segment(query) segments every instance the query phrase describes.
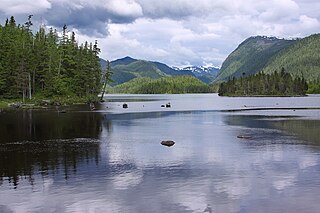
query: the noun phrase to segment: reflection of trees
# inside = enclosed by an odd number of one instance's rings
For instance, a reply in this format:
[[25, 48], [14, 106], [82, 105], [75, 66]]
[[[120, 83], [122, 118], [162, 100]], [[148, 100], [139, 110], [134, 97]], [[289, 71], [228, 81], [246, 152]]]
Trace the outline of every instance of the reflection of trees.
[[320, 133], [319, 128], [320, 124], [320, 120], [283, 120], [275, 122], [274, 121], [274, 125], [278, 128], [285, 130], [296, 135], [300, 138], [307, 141], [315, 144], [320, 145]]
[[[320, 133], [319, 128], [320, 124], [320, 120], [311, 120], [289, 119], [284, 119], [289, 117], [281, 116], [270, 116], [248, 115], [229, 115], [224, 117], [224, 122], [228, 125], [239, 126], [246, 127], [252, 129], [253, 132], [255, 128], [278, 129], [283, 130], [288, 133], [292, 135], [292, 134], [305, 141], [320, 145]], [[254, 135], [255, 139], [260, 136]], [[272, 120], [273, 117], [276, 120]], [[267, 118], [268, 120], [263, 120]], [[266, 137], [266, 135], [263, 136]]]
[[73, 140], [57, 140], [38, 142], [27, 142], [20, 144], [8, 144], [2, 147], [0, 151], [0, 166], [1, 170], [0, 177], [2, 183], [4, 178], [5, 178], [16, 187], [19, 183], [19, 179], [22, 178], [28, 179], [31, 185], [33, 184], [34, 175], [40, 174], [43, 176], [53, 175], [53, 176], [63, 170], [65, 179], [68, 179], [69, 175], [77, 172], [78, 165], [82, 163], [89, 163], [94, 160], [98, 163], [100, 158], [99, 153], [99, 142], [85, 139], [75, 139]]
[[21, 178], [28, 179], [31, 185], [33, 184], [34, 176], [40, 174], [43, 176], [51, 175], [63, 171], [66, 180], [69, 175], [76, 172], [79, 164], [84, 163], [88, 164], [93, 160], [99, 163], [100, 144], [97, 139], [102, 131], [101, 120], [101, 115], [98, 113], [73, 113], [59, 114], [56, 112], [41, 112], [20, 111], [13, 113], [6, 113], [0, 116], [0, 178], [0, 185], [5, 179], [17, 187]]
[[30, 141], [55, 139], [76, 138], [98, 138], [102, 129], [101, 124], [101, 114], [97, 113], [74, 112], [66, 113], [59, 113], [54, 111], [50, 112], [46, 111], [19, 111], [15, 112], [5, 113], [0, 116], [0, 136], [1, 134], [0, 142], [8, 142], [26, 140]]
[[267, 117], [255, 115], [226, 115], [228, 116], [224, 116], [224, 121], [227, 125], [236, 126], [241, 126], [251, 128], [272, 128], [269, 121], [265, 120], [260, 120], [266, 118], [268, 118]]

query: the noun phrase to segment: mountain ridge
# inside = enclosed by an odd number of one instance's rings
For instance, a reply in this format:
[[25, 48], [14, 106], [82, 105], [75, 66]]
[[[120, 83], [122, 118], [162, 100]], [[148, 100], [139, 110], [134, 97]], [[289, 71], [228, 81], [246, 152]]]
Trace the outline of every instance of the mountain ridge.
[[314, 81], [320, 82], [320, 34], [314, 34], [298, 40], [294, 44], [289, 46], [289, 47], [275, 55], [271, 61], [265, 66], [262, 72], [270, 74], [276, 71], [280, 72], [282, 68], [287, 72], [294, 76], [303, 77], [309, 82]]
[[226, 59], [223, 63], [220, 71], [215, 81], [223, 81], [233, 77], [239, 77], [243, 75], [250, 75], [255, 74], [261, 71], [269, 62], [275, 55], [297, 41], [298, 40], [292, 40], [280, 39], [275, 37], [259, 36], [252, 36], [243, 41]]
[[[211, 83], [218, 71], [218, 68], [208, 67], [208, 68], [193, 66], [188, 67], [185, 69], [180, 69], [173, 67], [171, 67], [163, 63], [155, 61], [151, 61], [135, 59], [128, 56], [110, 62], [112, 73], [113, 71], [112, 80], [115, 82], [110, 84], [114, 86], [131, 80], [135, 78], [144, 77], [148, 77], [153, 79], [157, 79], [162, 77], [173, 76], [182, 76], [184, 75], [196, 77], [205, 83]], [[107, 63], [104, 59], [100, 59], [102, 70], [106, 70]]]

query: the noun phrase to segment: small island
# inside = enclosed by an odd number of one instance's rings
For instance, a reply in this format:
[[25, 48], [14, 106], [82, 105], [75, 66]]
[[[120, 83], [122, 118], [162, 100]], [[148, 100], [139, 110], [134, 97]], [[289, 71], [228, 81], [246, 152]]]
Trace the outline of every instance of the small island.
[[279, 74], [276, 70], [274, 73], [270, 74], [259, 73], [255, 75], [245, 77], [244, 75], [238, 79], [234, 78], [226, 82], [221, 83], [218, 92], [220, 96], [305, 96], [308, 89], [308, 85], [306, 80], [302, 77], [293, 77], [282, 68], [281, 72]]

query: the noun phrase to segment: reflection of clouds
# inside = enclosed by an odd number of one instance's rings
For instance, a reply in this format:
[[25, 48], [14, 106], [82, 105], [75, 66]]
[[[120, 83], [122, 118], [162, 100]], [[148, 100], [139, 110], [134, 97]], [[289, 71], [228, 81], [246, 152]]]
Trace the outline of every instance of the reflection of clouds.
[[94, 199], [81, 199], [78, 201], [77, 201], [66, 208], [66, 212], [79, 212], [77, 213], [84, 212], [88, 213], [99, 212], [119, 212], [119, 209], [121, 209], [121, 205], [115, 200], [110, 200], [106, 201], [104, 198], [98, 199], [100, 198], [96, 198]]
[[245, 178], [237, 178], [235, 179], [224, 181], [218, 182], [220, 183], [215, 186], [217, 194], [218, 193], [225, 193], [227, 194], [229, 198], [234, 199], [241, 198], [241, 197], [246, 195], [250, 192], [251, 188], [251, 184], [250, 181], [252, 180]]
[[51, 186], [53, 185], [54, 181], [54, 180], [50, 178], [51, 179], [44, 179], [43, 184], [43, 191], [48, 192], [49, 191]]
[[130, 171], [113, 176], [111, 180], [115, 188], [118, 189], [124, 190], [129, 188], [134, 187], [141, 183], [143, 180], [143, 174], [141, 171], [136, 171]]
[[[310, 187], [307, 191], [302, 184], [306, 180], [301, 173], [301, 169], [309, 175], [307, 181], [310, 181], [310, 185], [317, 186], [319, 171], [310, 167], [318, 165], [318, 153], [305, 148], [276, 143], [272, 144], [268, 141], [272, 132], [256, 129], [255, 133], [262, 136], [249, 141], [240, 140], [236, 138], [239, 127], [220, 125], [221, 118], [213, 113], [198, 114], [179, 114], [177, 119], [175, 115], [161, 118], [132, 119], [129, 124], [116, 120], [112, 122], [113, 133], [106, 136], [106, 141], [100, 144], [101, 160], [98, 165], [91, 161], [78, 167], [77, 175], [70, 177], [67, 182], [59, 182], [63, 175], [56, 174], [55, 179], [36, 180], [31, 196], [25, 196], [27, 190], [23, 187], [16, 191], [12, 190], [2, 190], [1, 193], [7, 195], [0, 198], [0, 211], [2, 205], [7, 205], [17, 212], [29, 211], [48, 212], [146, 212], [202, 212], [209, 203], [212, 207], [213, 212], [258, 212], [251, 209], [256, 205], [260, 212], [268, 210], [273, 203], [276, 209], [280, 206], [296, 205], [294, 199], [302, 193], [304, 201], [320, 199], [317, 187]], [[168, 148], [160, 145], [161, 139], [173, 139], [177, 142], [175, 146]], [[281, 198], [284, 194], [277, 191], [283, 191], [294, 198]], [[315, 209], [317, 202], [310, 202], [310, 208]], [[285, 140], [280, 138], [271, 137], [275, 140]], [[249, 211], [243, 211], [244, 206]]]
[[316, 156], [308, 155], [310, 156], [305, 156], [300, 158], [299, 164], [299, 168], [302, 169], [306, 169], [306, 168], [318, 165], [318, 157]]
[[294, 185], [296, 180], [296, 176], [294, 175], [286, 175], [288, 176], [279, 177], [279, 179], [274, 181], [273, 182], [273, 186], [278, 190], [282, 190], [286, 189], [286, 188]]

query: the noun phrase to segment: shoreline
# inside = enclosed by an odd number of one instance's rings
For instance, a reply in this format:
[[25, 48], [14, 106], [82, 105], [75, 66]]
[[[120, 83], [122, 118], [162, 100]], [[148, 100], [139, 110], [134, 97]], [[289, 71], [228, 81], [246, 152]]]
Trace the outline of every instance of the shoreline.
[[71, 106], [75, 105], [84, 104], [95, 103], [100, 102], [100, 98], [98, 96], [94, 98], [86, 97], [81, 98], [79, 97], [53, 97], [45, 99], [46, 98], [34, 98], [30, 100], [28, 100], [24, 103], [19, 99], [0, 99], [0, 110], [6, 110], [13, 109], [11, 110], [30, 109], [48, 109], [56, 107], [67, 106]]

